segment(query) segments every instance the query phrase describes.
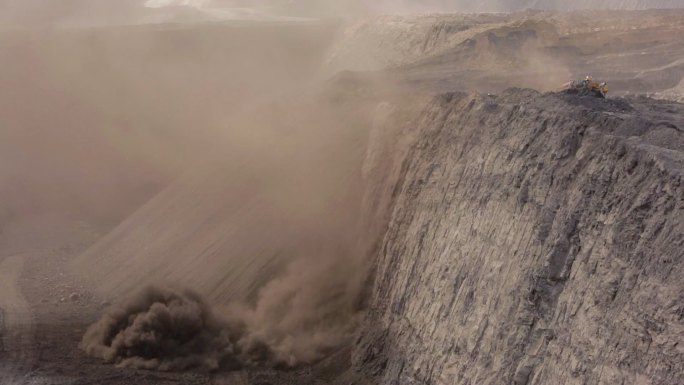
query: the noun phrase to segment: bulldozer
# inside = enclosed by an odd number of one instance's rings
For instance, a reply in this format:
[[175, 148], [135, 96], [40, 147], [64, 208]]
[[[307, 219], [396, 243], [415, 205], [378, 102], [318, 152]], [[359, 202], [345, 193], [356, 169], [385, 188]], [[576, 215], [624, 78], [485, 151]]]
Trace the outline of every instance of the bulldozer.
[[573, 81], [565, 84], [561, 89], [563, 91], [570, 94], [589, 95], [601, 98], [606, 98], [609, 91], [608, 86], [606, 82], [600, 82], [596, 81], [590, 76], [586, 76], [584, 80]]

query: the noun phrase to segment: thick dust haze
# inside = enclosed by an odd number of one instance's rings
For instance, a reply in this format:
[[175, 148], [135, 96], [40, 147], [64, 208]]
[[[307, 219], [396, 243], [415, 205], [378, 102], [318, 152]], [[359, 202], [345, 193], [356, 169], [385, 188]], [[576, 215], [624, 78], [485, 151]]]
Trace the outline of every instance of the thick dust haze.
[[[118, 303], [86, 332], [81, 347], [89, 354], [123, 366], [167, 370], [227, 368], [248, 365], [294, 366], [319, 360], [349, 341], [356, 324], [372, 246], [380, 228], [364, 209], [363, 158], [377, 156], [365, 148], [378, 104], [393, 98], [408, 99], [400, 93], [374, 99], [355, 83], [328, 79], [322, 66], [337, 36], [339, 24], [309, 21], [281, 23], [206, 23], [184, 27], [177, 25], [101, 26], [97, 28], [56, 28], [49, 35], [36, 30], [16, 31], [3, 35], [2, 110], [8, 123], [3, 130], [2, 195], [5, 212], [3, 227], [35, 226], [49, 213], [59, 221], [76, 221], [104, 235], [100, 241], [76, 259], [75, 271], [90, 281], [98, 293]], [[72, 17], [82, 10], [55, 7], [44, 12]], [[143, 289], [157, 282], [188, 288], [181, 290]]]
[[[225, 284], [228, 288], [203, 291], [210, 298], [234, 298], [229, 301], [219, 300], [211, 314], [197, 297], [180, 296], [168, 291], [147, 289], [114, 307], [85, 335], [82, 346], [88, 354], [125, 366], [171, 370], [194, 368], [212, 369], [254, 365], [288, 367], [315, 362], [350, 340], [360, 310], [359, 297], [367, 276], [369, 235], [361, 228], [361, 166], [364, 154], [364, 125], [341, 121], [322, 100], [286, 104], [287, 110], [272, 107], [268, 111], [285, 122], [275, 122], [272, 117], [259, 114], [240, 127], [246, 131], [231, 132], [225, 155], [214, 155], [205, 168], [192, 171], [200, 176], [199, 182], [188, 182], [190, 189], [219, 189], [210, 204], [217, 208], [215, 215], [223, 217], [221, 206], [247, 204], [255, 195], [265, 206], [212, 220], [247, 221], [233, 224], [241, 227], [239, 237], [228, 236], [227, 246], [216, 255], [206, 257], [198, 255], [190, 258], [208, 258], [207, 264], [189, 273], [181, 267], [193, 262], [175, 255], [168, 255], [160, 261], [140, 259], [143, 247], [126, 262], [131, 267], [117, 271], [103, 270], [104, 275], [122, 275], [124, 280], [143, 271], [149, 271], [149, 276], [165, 280], [159, 272], [171, 268], [176, 273], [185, 273], [180, 281], [192, 289], [223, 280], [236, 271], [272, 258], [268, 250], [239, 255], [254, 245], [281, 253], [274, 262], [277, 266], [268, 273], [246, 274], [254, 290], [243, 295], [229, 288], [237, 282]], [[173, 341], [175, 334], [167, 331], [168, 324], [147, 321], [158, 319], [160, 311], [174, 313], [173, 308], [184, 313], [192, 310], [199, 341], [213, 335], [217, 345], [206, 345], [208, 350], [194, 349], [196, 339]], [[240, 168], [220, 176], [222, 167], [215, 168], [215, 157], [221, 157], [223, 162], [242, 164]], [[139, 346], [149, 334], [159, 336], [151, 342], [172, 348], [151, 349]], [[216, 272], [211, 267], [218, 259], [237, 262], [225, 271]], [[213, 241], [206, 234], [197, 234], [201, 249]], [[176, 237], [183, 237], [183, 221], [176, 225]], [[174, 205], [195, 204], [192, 198]], [[114, 255], [115, 263], [121, 264], [126, 259]], [[112, 318], [129, 320], [128, 323], [112, 322]]]
[[69, 214], [73, 220], [96, 219], [97, 225], [106, 227], [121, 220], [135, 208], [149, 199], [180, 175], [192, 169], [200, 157], [213, 151], [220, 151], [230, 133], [239, 130], [236, 117], [267, 97], [276, 100], [295, 86], [303, 89], [310, 83], [334, 29], [325, 25], [258, 28], [208, 25], [185, 30], [149, 26], [78, 30], [59, 29], [46, 33], [36, 31], [8, 32], [1, 35], [0, 110], [5, 119], [0, 134], [0, 177], [1, 219], [20, 219], [48, 213]]
[[[364, 202], [378, 202], [378, 197], [365, 198], [370, 163], [383, 163], [367, 144], [373, 125], [378, 108], [394, 113], [406, 108], [387, 100], [415, 97], [382, 83], [385, 95], [378, 97], [347, 73], [330, 79], [324, 64], [340, 33], [340, 23], [305, 19], [330, 15], [466, 10], [466, 2], [310, 2], [120, 1], [72, 1], [65, 2], [3, 1], [1, 23], [15, 28], [0, 36], [0, 111], [5, 121], [0, 133], [0, 226], [2, 243], [15, 242], [12, 228], [38, 228], [45, 223], [77, 223], [102, 237], [74, 260], [74, 271], [91, 283], [94, 292], [116, 303], [86, 332], [80, 347], [88, 354], [125, 367], [168, 370], [235, 368], [255, 365], [289, 367], [316, 362], [348, 342], [356, 326], [368, 273], [371, 251], [383, 229], [375, 220], [386, 216], [387, 203], [365, 208]], [[547, 90], [570, 79], [570, 71], [550, 54], [541, 52], [544, 25], [531, 24], [527, 30], [476, 34], [453, 47], [456, 57], [436, 56], [412, 68], [410, 61], [398, 76], [456, 72], [450, 65], [481, 70], [509, 85], [510, 68], [525, 68], [533, 79], [524, 85]], [[28, 238], [26, 244], [40, 248], [40, 243]], [[378, 47], [369, 46], [359, 57]]]
[[40, 0], [1, 0], [0, 5], [0, 27], [22, 28], [54, 26], [88, 27], [108, 25], [138, 25], [150, 23], [182, 23], [204, 21], [247, 20], [286, 20], [314, 18], [353, 18], [375, 14], [414, 14], [468, 12], [517, 12], [529, 9], [548, 10], [613, 9], [633, 10], [675, 8], [684, 7], [684, 0], [609, 0], [598, 3], [594, 1], [584, 0], [571, 2], [558, 0], [487, 0], [479, 1], [449, 0], [385, 0], [372, 2], [359, 0], [120, 0], [64, 0], [60, 1]]
[[188, 370], [231, 370], [253, 366], [292, 367], [316, 362], [349, 341], [355, 328], [359, 310], [358, 299], [365, 275], [365, 268], [344, 257], [336, 258], [300, 258], [290, 265], [285, 275], [268, 283], [259, 293], [255, 306], [237, 303], [229, 307], [211, 309], [196, 292], [158, 287], [149, 287], [106, 310], [101, 319], [88, 328], [79, 346], [89, 355], [123, 367], [169, 371]]
[[[1, 131], [1, 228], [35, 228], [49, 216], [61, 224], [75, 222], [106, 235], [122, 223], [134, 222], [129, 231], [145, 235], [145, 223], [136, 222], [136, 213], [176, 187], [188, 192], [158, 214], [175, 227], [168, 238], [147, 238], [131, 255], [105, 255], [118, 269], [103, 269], [104, 264], [90, 260], [75, 266], [81, 276], [131, 277], [138, 271], [156, 271], [158, 281], [182, 284], [228, 309], [212, 312], [198, 294], [175, 290], [147, 289], [109, 310], [85, 335], [82, 346], [90, 354], [124, 366], [174, 370], [250, 364], [253, 352], [264, 348], [268, 355], [254, 360], [259, 363], [286, 366], [315, 361], [347, 339], [354, 325], [360, 283], [365, 277], [365, 264], [354, 225], [360, 214], [360, 169], [364, 152], [364, 126], [342, 121], [322, 94], [327, 83], [317, 75], [338, 25], [311, 22], [280, 24], [211, 24], [188, 27], [143, 25], [135, 27], [58, 28], [46, 33], [35, 30], [15, 30], [0, 37], [2, 61], [0, 104], [6, 123]], [[161, 262], [145, 257], [148, 250], [172, 245], [186, 235], [201, 251], [211, 247], [210, 236], [218, 230], [231, 240], [209, 257], [213, 262], [240, 257], [244, 264], [213, 271], [212, 264], [186, 269], [201, 257], [167, 254]], [[249, 293], [215, 288], [225, 277], [261, 260], [271, 261], [269, 269], [253, 277]], [[198, 204], [208, 204], [213, 212], [197, 220], [207, 225], [205, 234], [194, 228], [191, 219], [173, 211], [186, 206], [191, 213]], [[149, 284], [141, 281], [103, 293], [98, 281], [92, 283], [103, 296], [115, 298]], [[78, 12], [55, 6], [41, 9], [42, 14], [72, 16]], [[240, 230], [241, 238], [230, 238], [231, 231], [220, 227], [221, 220]], [[29, 4], [7, 2], [3, 5], [25, 9]], [[239, 332], [224, 319], [237, 320]], [[224, 296], [235, 296], [230, 302], [216, 299]], [[184, 279], [169, 278], [168, 271]]]

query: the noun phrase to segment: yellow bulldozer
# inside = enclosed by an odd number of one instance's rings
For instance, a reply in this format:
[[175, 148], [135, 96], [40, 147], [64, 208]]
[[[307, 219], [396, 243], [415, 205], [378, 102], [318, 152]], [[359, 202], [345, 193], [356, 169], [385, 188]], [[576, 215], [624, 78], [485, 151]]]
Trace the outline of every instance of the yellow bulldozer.
[[571, 94], [590, 95], [602, 98], [606, 97], [609, 91], [608, 86], [606, 82], [601, 82], [595, 81], [591, 76], [587, 76], [582, 80], [569, 82], [564, 85], [561, 90]]

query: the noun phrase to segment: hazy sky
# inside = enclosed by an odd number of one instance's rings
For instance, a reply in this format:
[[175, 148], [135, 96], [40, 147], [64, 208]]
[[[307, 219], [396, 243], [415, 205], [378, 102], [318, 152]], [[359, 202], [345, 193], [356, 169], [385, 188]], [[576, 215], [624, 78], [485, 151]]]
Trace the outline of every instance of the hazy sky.
[[187, 17], [204, 17], [218, 19], [225, 19], [246, 17], [265, 18], [277, 15], [316, 17], [345, 16], [371, 13], [477, 12], [506, 11], [523, 10], [527, 8], [546, 9], [597, 8], [614, 8], [631, 9], [684, 7], [684, 0], [515, 0], [0, 0], [0, 25], [61, 24], [70, 24], [133, 23], [168, 20], [181, 13]]
[[178, 4], [202, 6], [232, 6], [269, 8], [289, 12], [308, 14], [316, 13], [359, 12], [371, 11], [392, 13], [401, 12], [416, 12], [499, 11], [510, 11], [523, 10], [527, 8], [548, 9], [597, 8], [611, 8], [634, 9], [653, 8], [684, 7], [684, 0], [571, 0], [426, 0], [143, 0], [150, 4]]

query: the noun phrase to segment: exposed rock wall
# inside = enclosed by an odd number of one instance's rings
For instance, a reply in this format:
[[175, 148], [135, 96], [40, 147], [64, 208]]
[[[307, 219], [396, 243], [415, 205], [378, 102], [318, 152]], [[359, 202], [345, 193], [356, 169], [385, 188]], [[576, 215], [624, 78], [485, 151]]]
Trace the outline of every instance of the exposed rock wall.
[[353, 357], [358, 369], [385, 384], [681, 384], [684, 380], [684, 201], [683, 106], [646, 100], [604, 100], [511, 90], [498, 97], [449, 94], [438, 97], [426, 111], [416, 134], [418, 139], [406, 158], [389, 228], [377, 262], [369, 312]]

